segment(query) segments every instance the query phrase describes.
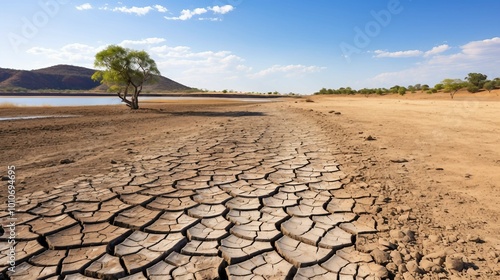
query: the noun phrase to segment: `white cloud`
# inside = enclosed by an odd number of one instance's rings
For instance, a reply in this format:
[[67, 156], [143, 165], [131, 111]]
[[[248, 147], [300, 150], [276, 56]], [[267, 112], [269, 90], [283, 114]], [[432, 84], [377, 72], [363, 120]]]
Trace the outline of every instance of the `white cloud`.
[[168, 11], [168, 9], [160, 5], [154, 5], [154, 8], [159, 12], [164, 13]]
[[[437, 83], [446, 78], [462, 78], [471, 72], [478, 72], [486, 74], [491, 77], [500, 77], [500, 69], [498, 65], [500, 54], [500, 37], [495, 37], [490, 39], [470, 42], [460, 46], [460, 51], [452, 54], [444, 55], [437, 51], [441, 50], [444, 51], [445, 47], [438, 46], [432, 50], [438, 54], [429, 57], [424, 61], [410, 68], [401, 71], [380, 73], [368, 81], [375, 87], [383, 84], [387, 86], [395, 84], [408, 84], [421, 83], [427, 81], [430, 83]], [[449, 45], [446, 49], [450, 49]]]
[[217, 6], [209, 7], [208, 9], [212, 11], [216, 14], [225, 14], [230, 12], [234, 10], [234, 7], [231, 5], [225, 5], [223, 6]]
[[376, 50], [372, 53], [375, 53], [374, 57], [379, 58], [398, 58], [417, 57], [422, 56], [427, 57], [436, 55], [446, 51], [450, 49], [449, 45], [444, 44], [443, 45], [437, 46], [428, 51], [415, 50], [411, 50], [401, 51], [391, 52], [380, 50]]
[[186, 9], [181, 11], [181, 15], [178, 17], [165, 17], [166, 19], [171, 20], [182, 20], [182, 21], [191, 19], [192, 17], [196, 15], [200, 15], [206, 13], [208, 10], [204, 8], [195, 8], [197, 9], [191, 10]]
[[81, 11], [82, 10], [89, 10], [93, 9], [92, 5], [90, 3], [86, 3], [75, 7], [76, 9]]
[[198, 18], [198, 20], [203, 21], [222, 21], [222, 19], [220, 18]]
[[319, 72], [325, 69], [325, 67], [312, 66], [308, 66], [297, 64], [299, 65], [284, 65], [286, 66], [278, 65], [273, 65], [272, 67], [265, 69], [253, 74], [250, 74], [249, 77], [254, 78], [258, 78], [267, 76], [272, 74], [281, 73], [285, 74], [286, 77], [299, 76], [308, 73], [312, 73]]
[[374, 57], [381, 58], [385, 58], [386, 57], [391, 58], [395, 58], [414, 57], [419, 56], [423, 54], [423, 52], [418, 50], [399, 51], [393, 52], [389, 52], [380, 50], [375, 50], [377, 51], [374, 51], [375, 55]]
[[129, 14], [134, 14], [138, 16], [143, 16], [149, 13], [150, 12], [155, 10], [161, 13], [165, 13], [169, 10], [165, 7], [161, 5], [148, 6], [140, 7], [133, 6], [131, 7], [124, 6], [111, 8], [106, 4], [105, 6], [99, 8], [99, 10], [118, 12]]
[[154, 9], [154, 8], [150, 6], [142, 7], [138, 7], [132, 6], [134, 7], [128, 7], [124, 6], [122, 7], [116, 7], [111, 10], [114, 12], [120, 12], [130, 14], [135, 14], [139, 16], [143, 16], [150, 12], [150, 11]]
[[[242, 89], [255, 91], [274, 90], [280, 90], [284, 92], [294, 91], [296, 92], [307, 87], [308, 79], [299, 79], [309, 73], [314, 73], [322, 71], [324, 67], [302, 65], [298, 64], [284, 65], [276, 65], [260, 71], [254, 71], [252, 67], [246, 63], [245, 59], [228, 50], [196, 50], [186, 46], [170, 46], [165, 43], [166, 39], [153, 37], [139, 40], [124, 40], [119, 45], [129, 45], [133, 48], [139, 46], [149, 53], [156, 62], [162, 75], [189, 86], [212, 89]], [[28, 50], [26, 57], [31, 60], [44, 61], [49, 65], [62, 64], [72, 64], [92, 68], [96, 53], [104, 49], [108, 44], [97, 46], [74, 43], [57, 48], [34, 47]], [[284, 77], [293, 78], [296, 83], [279, 84], [275, 79], [282, 80]], [[259, 78], [259, 83], [255, 82], [254, 78]]]
[[424, 55], [424, 57], [428, 57], [430, 56], [439, 54], [446, 51], [450, 49], [450, 46], [446, 45], [448, 44], [444, 44], [439, 46], [434, 47], [430, 50], [425, 52]]
[[[215, 6], [204, 8], [197, 8], [193, 10], [186, 9], [182, 10], [179, 16], [177, 17], [165, 17], [165, 19], [170, 20], [181, 20], [183, 21], [191, 19], [195, 16], [204, 14], [208, 12], [208, 11], [212, 11], [214, 15], [223, 15], [229, 13], [229, 12], [234, 10], [234, 7], [230, 5], [226, 5], [224, 6]], [[215, 17], [209, 17], [207, 18], [198, 18], [198, 20], [211, 21], [221, 21], [221, 18]]]
[[123, 46], [134, 45], [147, 45], [158, 44], [166, 41], [165, 40], [164, 38], [151, 37], [153, 38], [148, 38], [140, 40], [126, 40], [122, 41], [119, 45]]
[[27, 50], [28, 54], [43, 56], [55, 62], [60, 63], [75, 63], [82, 64], [88, 67], [92, 65], [96, 53], [103, 49], [103, 46], [96, 47], [88, 45], [76, 43], [72, 43], [64, 46], [58, 49], [54, 49], [39, 47], [34, 47]]

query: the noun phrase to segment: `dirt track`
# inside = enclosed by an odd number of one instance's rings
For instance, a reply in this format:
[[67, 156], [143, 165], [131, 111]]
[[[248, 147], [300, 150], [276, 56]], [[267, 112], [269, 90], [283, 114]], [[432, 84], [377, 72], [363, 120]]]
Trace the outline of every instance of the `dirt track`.
[[[76, 118], [11, 121], [2, 123], [0, 136], [5, 149], [0, 162], [17, 167], [17, 214], [18, 247], [16, 273], [8, 275], [13, 279], [59, 278], [55, 275], [67, 275], [65, 279], [84, 279], [82, 275], [95, 278], [160, 279], [191, 277], [198, 279], [233, 278], [260, 276], [270, 279], [311, 279], [334, 279], [338, 276], [367, 278], [372, 277], [480, 277], [486, 279], [500, 277], [498, 258], [498, 211], [482, 200], [447, 188], [447, 183], [438, 171], [448, 172], [448, 165], [424, 166], [437, 163], [425, 159], [429, 148], [422, 144], [421, 153], [405, 154], [409, 146], [387, 139], [389, 135], [405, 140], [407, 126], [395, 132], [386, 122], [392, 115], [384, 117], [382, 108], [360, 114], [358, 110], [379, 102], [315, 99], [316, 102], [291, 101], [268, 104], [176, 104], [148, 105], [146, 109], [133, 113], [122, 107], [64, 108], [37, 109], [46, 114], [75, 114]], [[26, 114], [28, 109], [3, 109], [1, 115]], [[459, 212], [462, 207], [483, 208], [482, 212]], [[376, 115], [382, 128], [375, 127], [370, 112]], [[498, 190], [493, 180], [494, 191], [489, 198], [493, 203]], [[5, 234], [2, 238], [4, 254], [8, 249]], [[481, 174], [471, 173], [472, 180], [482, 180]], [[498, 155], [498, 148], [493, 147], [488, 156]], [[438, 189], [431, 183], [437, 181], [446, 186]], [[366, 141], [367, 134], [372, 134], [377, 140]], [[465, 214], [471, 216], [462, 223], [458, 223]], [[414, 138], [424, 131], [415, 129]], [[342, 111], [336, 116], [331, 110]], [[70, 164], [61, 164], [67, 158]]]

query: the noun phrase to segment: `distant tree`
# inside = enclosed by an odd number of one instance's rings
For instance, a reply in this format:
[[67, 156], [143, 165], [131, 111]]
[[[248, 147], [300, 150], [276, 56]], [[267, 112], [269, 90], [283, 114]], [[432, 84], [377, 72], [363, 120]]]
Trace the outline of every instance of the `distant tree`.
[[467, 83], [459, 79], [444, 79], [442, 82], [443, 87], [444, 91], [450, 93], [451, 100], [452, 99], [453, 99], [456, 92], [463, 88], [467, 86]]
[[[138, 97], [142, 90], [145, 83], [152, 81], [155, 75], [161, 75], [154, 60], [144, 51], [139, 51], [128, 49], [115, 45], [111, 45], [95, 55], [94, 66], [105, 70], [98, 70], [92, 75], [92, 79], [108, 85], [111, 91], [116, 91], [120, 99], [132, 109], [139, 109], [139, 103]], [[130, 90], [132, 94], [130, 101], [127, 97]]]
[[399, 91], [400, 86], [398, 85], [396, 85], [392, 87], [391, 86], [390, 91], [392, 93], [398, 93]]
[[491, 81], [494, 83], [495, 87], [500, 87], [500, 78], [496, 78]]
[[486, 75], [479, 73], [469, 73], [467, 77], [465, 79], [471, 84], [477, 87], [478, 89], [483, 88], [483, 86], [487, 79], [487, 75]]
[[474, 93], [479, 92], [480, 88], [477, 86], [473, 84], [469, 83], [467, 87], [467, 91], [471, 93]]
[[327, 89], [325, 88], [324, 88], [320, 89], [321, 90], [317, 93], [320, 94], [327, 94]]
[[488, 81], [484, 83], [483, 88], [486, 90], [488, 90], [488, 92], [491, 92], [491, 90], [495, 89], [495, 82], [491, 81]]
[[415, 90], [418, 90], [416, 91], [421, 90], [421, 86], [422, 88], [421, 84], [415, 84], [414, 86]]
[[228, 93], [228, 90], [225, 89], [221, 92], [224, 93]]
[[430, 90], [428, 89], [430, 88], [429, 85], [425, 84], [421, 86], [421, 90], [424, 91]]
[[435, 89], [438, 91], [443, 89], [444, 87], [445, 86], [441, 83], [439, 83], [435, 85], [434, 88]]
[[399, 87], [398, 92], [398, 94], [402, 96], [406, 94], [407, 89], [404, 87]]

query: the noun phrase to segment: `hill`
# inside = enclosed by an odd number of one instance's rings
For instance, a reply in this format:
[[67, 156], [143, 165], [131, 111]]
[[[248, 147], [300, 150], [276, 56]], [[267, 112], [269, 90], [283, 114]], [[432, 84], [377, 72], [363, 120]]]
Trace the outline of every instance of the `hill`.
[[[23, 89], [34, 91], [39, 90], [74, 90], [97, 91], [105, 91], [107, 87], [92, 80], [91, 77], [95, 70], [87, 68], [69, 65], [57, 65], [46, 68], [28, 71], [26, 70], [17, 70], [0, 68], [0, 91], [10, 91], [14, 89], [22, 90]], [[158, 76], [154, 84], [144, 86], [143, 92], [160, 92], [181, 91], [190, 90], [191, 88], [183, 85], [172, 80], [162, 76]]]

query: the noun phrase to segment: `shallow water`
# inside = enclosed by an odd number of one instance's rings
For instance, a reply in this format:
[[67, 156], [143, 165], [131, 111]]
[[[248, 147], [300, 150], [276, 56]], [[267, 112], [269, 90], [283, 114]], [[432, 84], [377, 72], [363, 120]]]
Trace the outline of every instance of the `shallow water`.
[[[49, 106], [53, 107], [64, 106], [85, 106], [108, 105], [116, 105], [121, 104], [121, 100], [116, 97], [94, 97], [96, 96], [88, 97], [70, 97], [66, 96], [60, 97], [7, 97], [2, 96], [0, 99], [0, 106], [3, 104], [12, 104], [16, 106], [26, 106], [30, 107]], [[222, 98], [200, 97], [141, 97], [140, 102], [146, 102], [150, 101], [159, 102], [171, 100], [201, 100], [205, 99], [212, 100], [218, 99], [219, 100], [229, 100], [251, 102], [262, 102], [277, 101], [264, 98]]]
[[79, 117], [76, 115], [50, 115], [46, 116], [27, 116], [9, 117], [0, 117], [0, 121], [17, 120], [37, 119], [46, 118], [64, 118], [75, 117]]

